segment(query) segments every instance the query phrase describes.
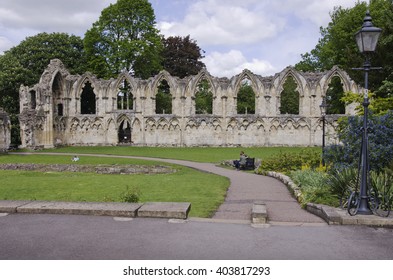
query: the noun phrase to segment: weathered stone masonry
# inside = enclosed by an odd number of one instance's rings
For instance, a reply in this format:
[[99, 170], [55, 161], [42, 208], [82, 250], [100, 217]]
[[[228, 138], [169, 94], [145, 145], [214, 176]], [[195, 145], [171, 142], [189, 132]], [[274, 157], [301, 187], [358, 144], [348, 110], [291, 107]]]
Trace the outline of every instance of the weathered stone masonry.
[[7, 113], [1, 108], [0, 109], [0, 153], [8, 150], [10, 146], [11, 142], [11, 124], [10, 119]]
[[[39, 83], [31, 87], [20, 86], [20, 119], [22, 147], [32, 148], [43, 147], [47, 148], [59, 145], [116, 145], [123, 142], [127, 144], [153, 146], [272, 146], [289, 145], [308, 146], [321, 145], [322, 133], [321, 115], [319, 106], [332, 78], [337, 76], [341, 79], [344, 91], [360, 92], [361, 88], [353, 82], [347, 74], [337, 67], [322, 73], [302, 73], [289, 66], [275, 76], [263, 77], [246, 70], [230, 79], [213, 77], [204, 69], [197, 75], [179, 79], [164, 71], [147, 80], [136, 79], [127, 73], [121, 73], [117, 79], [101, 80], [89, 73], [82, 75], [71, 75], [59, 60], [52, 60], [42, 75]], [[280, 115], [280, 98], [284, 83], [288, 76], [292, 76], [298, 85], [299, 99], [299, 115]], [[237, 114], [237, 95], [242, 82], [246, 79], [250, 81], [255, 95], [255, 114]], [[203, 80], [207, 80], [213, 95], [213, 114], [195, 114], [195, 95], [198, 85]], [[156, 96], [159, 85], [164, 80], [169, 84], [172, 101], [172, 114], [156, 114]], [[327, 127], [330, 142], [335, 141], [334, 132], [338, 115], [329, 115]], [[121, 95], [123, 104], [119, 107], [120, 89], [126, 82], [130, 89], [130, 95]], [[346, 114], [353, 114], [353, 105], [346, 107]]]

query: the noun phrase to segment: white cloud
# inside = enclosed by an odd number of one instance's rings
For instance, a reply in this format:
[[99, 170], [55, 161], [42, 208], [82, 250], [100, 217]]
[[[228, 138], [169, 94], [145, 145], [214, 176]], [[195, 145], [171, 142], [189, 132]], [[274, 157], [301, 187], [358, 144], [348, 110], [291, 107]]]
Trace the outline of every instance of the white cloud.
[[[274, 71], [280, 71], [287, 66], [296, 64], [300, 59], [300, 54], [310, 51], [318, 43], [319, 26], [326, 26], [330, 20], [330, 13], [335, 6], [354, 7], [356, 0], [279, 0], [275, 1], [245, 0], [241, 1], [235, 0], [197, 0], [186, 9], [184, 15], [175, 19], [158, 22], [158, 27], [165, 36], [189, 36], [197, 41], [198, 45], [204, 50], [208, 49], [204, 62], [212, 75], [230, 77], [239, 73], [246, 68], [258, 74], [267, 75], [274, 74]], [[229, 48], [237, 49], [229, 52]]]
[[41, 32], [64, 32], [81, 36], [91, 27], [92, 23], [98, 19], [102, 10], [110, 4], [116, 2], [116, 0], [105, 0], [101, 1], [91, 0], [85, 0], [83, 1], [77, 0], [57, 1], [49, 0], [1, 0], [0, 15], [0, 27], [2, 35], [2, 42], [0, 45], [0, 52], [4, 51], [17, 44], [28, 36], [32, 36]]
[[[329, 12], [336, 6], [353, 7], [358, 0], [241, 0], [197, 0], [193, 1], [177, 0], [148, 0], [153, 4], [158, 21], [157, 26], [165, 36], [183, 36], [190, 35], [206, 53], [204, 61], [208, 69], [213, 75], [230, 77], [239, 73], [246, 68], [258, 74], [269, 75], [297, 62], [300, 58], [300, 54], [310, 51], [316, 44], [318, 40], [320, 26], [326, 26], [330, 20]], [[41, 32], [64, 32], [82, 36], [99, 17], [102, 10], [118, 0], [69, 0], [65, 1], [55, 0], [0, 0], [0, 53], [17, 44], [28, 36], [32, 36]]]
[[0, 36], [0, 56], [4, 51], [2, 50], [6, 50], [12, 47], [13, 44], [8, 38]]
[[238, 3], [237, 1], [226, 1], [224, 5], [222, 1], [214, 0], [203, 0], [196, 2], [190, 6], [185, 16], [181, 21], [165, 22], [159, 22], [158, 27], [165, 36], [174, 36], [178, 35], [183, 36], [190, 35], [203, 45], [219, 45], [223, 44], [230, 45], [254, 43], [258, 41], [273, 37], [283, 28], [283, 19], [278, 17], [273, 20], [267, 11], [263, 14], [259, 14], [250, 4], [258, 1], [252, 0]]
[[253, 59], [249, 62], [240, 50], [230, 50], [229, 52], [223, 53], [217, 52], [213, 52], [205, 57], [203, 60], [208, 70], [213, 76], [222, 77], [227, 77], [229, 78], [240, 73], [245, 69], [247, 69], [257, 74], [264, 75], [270, 75], [274, 73], [276, 69], [267, 61], [257, 59]]

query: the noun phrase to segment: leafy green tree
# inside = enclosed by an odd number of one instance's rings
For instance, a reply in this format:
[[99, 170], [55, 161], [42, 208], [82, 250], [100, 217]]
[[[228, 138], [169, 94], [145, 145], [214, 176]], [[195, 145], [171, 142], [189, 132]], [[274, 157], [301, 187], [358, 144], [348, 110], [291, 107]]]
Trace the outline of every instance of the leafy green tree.
[[241, 85], [237, 97], [237, 113], [240, 114], [255, 114], [255, 94], [250, 83], [247, 81]]
[[299, 114], [299, 92], [296, 90], [297, 86], [296, 82], [292, 76], [288, 76], [283, 86], [283, 90], [281, 94], [281, 99], [280, 114]]
[[[363, 66], [364, 58], [359, 52], [354, 37], [355, 33], [361, 28], [367, 8], [371, 14], [374, 25], [383, 29], [377, 48], [376, 53], [372, 58], [372, 66], [380, 66], [384, 69], [377, 74], [370, 73], [369, 88], [374, 91], [379, 88], [384, 80], [392, 80], [393, 76], [393, 54], [391, 51], [393, 48], [393, 0], [371, 0], [368, 8], [365, 2], [357, 2], [354, 7], [345, 9], [340, 6], [335, 8], [331, 14], [331, 20], [327, 27], [320, 27], [321, 38], [315, 48], [309, 52], [302, 55], [302, 61], [295, 65], [297, 69], [303, 71], [318, 71], [329, 70], [336, 64], [349, 73], [352, 78], [359, 84], [364, 84], [364, 75], [362, 71], [355, 71], [351, 68]], [[380, 92], [382, 97], [384, 92]]]
[[158, 87], [158, 88], [156, 96], [156, 111], [155, 109], [156, 114], [172, 114], [172, 96], [170, 92], [170, 87], [167, 81], [163, 80]]
[[195, 95], [195, 110], [196, 114], [212, 114], [213, 108], [213, 95], [210, 88], [210, 83], [205, 79], [203, 79], [198, 85], [198, 89]]
[[195, 75], [206, 66], [201, 60], [203, 58], [202, 51], [195, 40], [190, 39], [189, 35], [185, 37], [180, 37], [180, 36], [164, 38], [162, 39], [164, 48], [162, 53], [163, 59], [162, 64], [164, 69], [169, 72], [172, 76], [176, 76], [182, 78], [191, 75]]
[[345, 103], [342, 99], [344, 95], [344, 92], [341, 80], [340, 78], [336, 76], [337, 77], [333, 77], [328, 87], [328, 89], [326, 93], [327, 99], [327, 114], [345, 114]]
[[82, 38], [62, 33], [41, 33], [27, 38], [18, 45], [5, 52], [0, 58], [0, 104], [10, 116], [12, 124], [12, 143], [19, 144], [19, 123], [17, 115], [19, 112], [19, 89], [22, 84], [27, 85], [37, 84], [44, 70], [48, 65], [51, 59], [60, 59], [71, 73], [80, 73], [86, 71], [86, 62], [84, 54]]
[[91, 29], [86, 32], [84, 40], [85, 50], [88, 56], [89, 68], [92, 72], [100, 77], [107, 78], [114, 77], [123, 71], [128, 71], [138, 77], [147, 79], [161, 70], [161, 58], [162, 44], [159, 32], [155, 27], [155, 16], [151, 4], [146, 0], [118, 0], [117, 2], [104, 9], [101, 13], [99, 20], [94, 23]]

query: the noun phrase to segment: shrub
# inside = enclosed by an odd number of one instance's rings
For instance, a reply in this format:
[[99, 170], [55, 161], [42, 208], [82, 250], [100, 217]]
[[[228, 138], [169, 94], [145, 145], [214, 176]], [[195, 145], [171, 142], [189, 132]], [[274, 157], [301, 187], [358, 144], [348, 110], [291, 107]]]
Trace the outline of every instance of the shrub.
[[358, 173], [356, 169], [352, 168], [346, 168], [344, 169], [333, 169], [326, 177], [325, 183], [330, 189], [333, 195], [337, 198], [339, 202], [341, 207], [343, 207], [351, 192], [358, 189]]
[[120, 198], [122, 202], [135, 203], [139, 202], [140, 198], [140, 192], [138, 188], [135, 187], [129, 188], [127, 185], [126, 190], [126, 191], [121, 194]]
[[273, 171], [288, 174], [292, 171], [299, 170], [304, 166], [308, 166], [310, 168], [316, 168], [320, 165], [321, 159], [321, 155], [319, 152], [304, 150], [300, 153], [281, 153], [271, 158], [262, 161], [260, 166], [257, 171], [258, 174], [262, 174], [268, 171]]
[[331, 188], [326, 185], [326, 180], [327, 174], [324, 172], [320, 172], [313, 170], [305, 170], [301, 171], [299, 170], [297, 171], [291, 172], [291, 177], [294, 182], [299, 185], [301, 193], [300, 202], [303, 207], [308, 203], [313, 203], [329, 205], [334, 206], [338, 206], [338, 200], [336, 196], [332, 193]]
[[[335, 168], [341, 168], [345, 166], [355, 167], [359, 164], [362, 139], [363, 127], [363, 116], [352, 116], [350, 117], [341, 119], [338, 128], [338, 137], [342, 145], [333, 145], [326, 148], [324, 155], [325, 162], [331, 165]], [[372, 170], [381, 171], [386, 167], [390, 165], [393, 159], [393, 111], [389, 111], [388, 113], [382, 116], [370, 116], [368, 124], [369, 130], [369, 153], [370, 167]]]
[[383, 204], [384, 207], [388, 207], [391, 209], [393, 205], [393, 171], [387, 169], [383, 171], [385, 172], [371, 172], [370, 175], [370, 184], [373, 191], [378, 197], [379, 201], [379, 203]]

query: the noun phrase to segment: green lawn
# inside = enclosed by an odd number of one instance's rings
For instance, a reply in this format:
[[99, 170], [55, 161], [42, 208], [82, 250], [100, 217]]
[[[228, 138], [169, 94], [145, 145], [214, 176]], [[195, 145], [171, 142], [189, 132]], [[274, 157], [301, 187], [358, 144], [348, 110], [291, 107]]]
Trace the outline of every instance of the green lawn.
[[185, 160], [200, 162], [219, 163], [224, 160], [235, 159], [239, 158], [240, 151], [244, 151], [248, 156], [263, 159], [273, 156], [282, 152], [295, 153], [301, 153], [304, 149], [320, 151], [322, 149], [318, 147], [305, 148], [303, 147], [253, 147], [247, 148], [235, 147], [231, 148], [225, 147], [189, 147], [185, 148], [155, 147], [142, 147], [122, 146], [114, 147], [67, 147], [55, 149], [48, 149], [43, 152], [61, 152], [77, 154], [83, 153], [100, 154], [125, 155], [159, 158], [167, 158]]
[[[199, 171], [189, 168], [157, 162], [114, 158], [94, 157], [83, 156], [77, 164], [108, 164], [169, 165], [176, 169], [177, 173], [169, 174], [147, 175], [108, 175], [92, 173], [53, 172], [13, 171], [0, 170], [1, 183], [0, 188], [0, 200], [40, 200], [75, 201], [120, 201], [121, 195], [129, 187], [137, 187], [141, 194], [141, 202], [153, 201], [191, 202], [192, 208], [189, 215], [199, 217], [210, 217], [224, 200], [226, 191], [229, 186], [229, 180], [223, 177]], [[19, 155], [2, 155], [0, 159], [0, 163], [14, 163], [71, 164], [71, 156], [34, 155], [29, 156]]]
[[[267, 148], [167, 148], [145, 147], [66, 147], [57, 149], [49, 149], [41, 152], [50, 152], [69, 153], [69, 155], [41, 155], [37, 154], [29, 155], [0, 155], [0, 163], [31, 163], [54, 164], [88, 164], [97, 165], [101, 164], [110, 165], [134, 164], [139, 165], [170, 165], [178, 171], [172, 174], [146, 175], [107, 175], [91, 173], [41, 172], [25, 171], [21, 170], [11, 171], [0, 170], [1, 181], [0, 186], [0, 200], [47, 200], [70, 201], [121, 201], [121, 196], [128, 188], [137, 187], [141, 194], [141, 202], [156, 201], [191, 202], [192, 206], [190, 216], [201, 217], [210, 217], [224, 200], [230, 183], [228, 179], [220, 176], [198, 171], [190, 168], [154, 161], [146, 161], [134, 159], [101, 157], [97, 156], [80, 156], [80, 161], [76, 163], [71, 162], [72, 155], [93, 154], [122, 155], [178, 159], [202, 162], [218, 163], [224, 160], [237, 158], [242, 149], [251, 157], [265, 159], [281, 152], [301, 153], [305, 148], [291, 148], [287, 147]], [[313, 149], [320, 150], [320, 148], [306, 148]]]

